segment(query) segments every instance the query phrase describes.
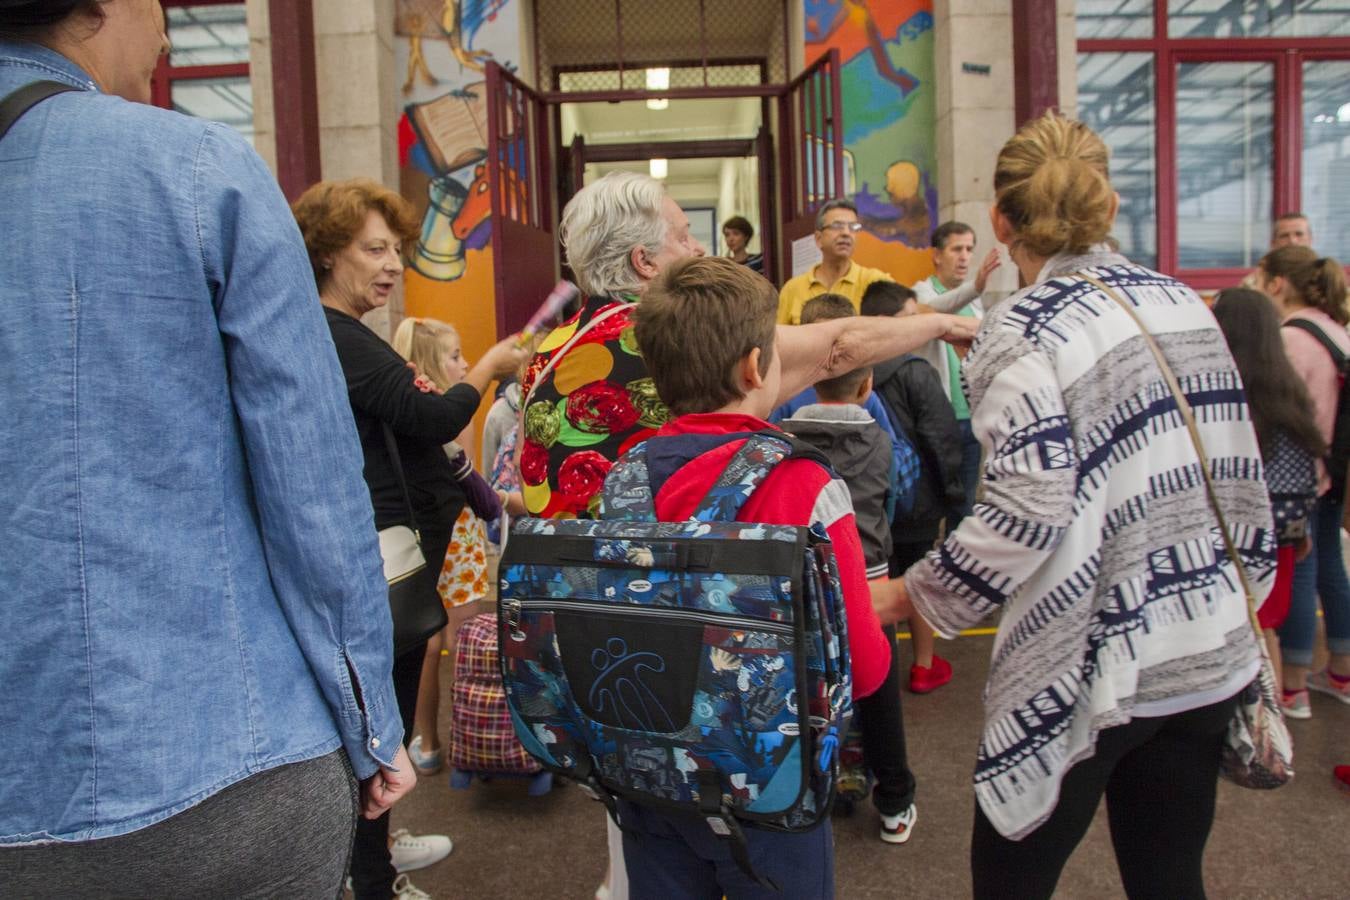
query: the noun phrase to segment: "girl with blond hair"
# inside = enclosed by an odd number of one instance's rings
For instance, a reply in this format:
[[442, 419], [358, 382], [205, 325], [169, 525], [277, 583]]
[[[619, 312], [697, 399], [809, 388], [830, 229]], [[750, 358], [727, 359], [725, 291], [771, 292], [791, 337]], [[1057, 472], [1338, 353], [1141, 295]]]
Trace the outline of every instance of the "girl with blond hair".
[[[482, 602], [489, 597], [486, 520], [495, 520], [501, 514], [501, 498], [476, 471], [462, 446], [471, 427], [444, 447], [468, 501], [455, 521], [436, 587], [447, 612], [448, 622], [442, 632], [429, 639], [424, 658], [415, 719], [415, 735], [408, 746], [410, 755], [420, 774], [436, 774], [443, 766], [443, 754], [439, 739], [440, 666], [443, 648], [449, 652], [452, 672], [458, 627], [478, 613], [489, 611]], [[462, 380], [470, 367], [463, 356], [461, 339], [455, 327], [437, 319], [410, 317], [403, 320], [394, 334], [393, 347], [436, 392], [444, 393]]]
[[1120, 202], [1108, 179], [1108, 149], [1083, 123], [1050, 113], [1025, 125], [1000, 151], [994, 176], [993, 228], [1028, 287], [989, 308], [963, 368], [975, 430], [986, 459], [979, 501], [942, 545], [907, 571], [904, 585], [916, 611], [941, 635], [951, 637], [996, 611], [1002, 613], [985, 691], [985, 722], [974, 776], [977, 806], [972, 845], [974, 897], [1051, 897], [1064, 864], [1086, 831], [1103, 796], [1124, 889], [1130, 897], [1202, 898], [1202, 853], [1213, 817], [1222, 743], [1238, 694], [1258, 674], [1259, 649], [1234, 561], [1228, 557], [1185, 420], [1140, 328], [1150, 332], [1179, 380], [1213, 458], [1209, 467], [1223, 511], [1258, 598], [1268, 594], [1275, 569], [1272, 521], [1258, 445], [1233, 359], [1205, 303], [1183, 283], [1128, 262], [1106, 243]]

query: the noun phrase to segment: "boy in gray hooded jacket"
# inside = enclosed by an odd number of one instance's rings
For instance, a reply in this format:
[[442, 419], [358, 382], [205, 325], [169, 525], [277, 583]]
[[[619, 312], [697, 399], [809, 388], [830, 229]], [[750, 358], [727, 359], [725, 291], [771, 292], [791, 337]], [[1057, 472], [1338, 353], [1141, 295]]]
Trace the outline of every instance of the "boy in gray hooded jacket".
[[[784, 430], [820, 449], [850, 491], [869, 580], [886, 579], [891, 548], [890, 522], [893, 514], [895, 467], [890, 438], [862, 405], [872, 391], [872, 369], [864, 367], [815, 385], [818, 402], [803, 407], [779, 423]], [[914, 803], [915, 779], [908, 766], [900, 700], [900, 671], [893, 651], [890, 673], [880, 689], [855, 703], [857, 725], [861, 732], [864, 763], [877, 779], [872, 798], [882, 818], [881, 839], [889, 843], [905, 843], [909, 838], [918, 815]], [[810, 300], [802, 309], [802, 322], [856, 315], [848, 299], [828, 294]], [[893, 648], [896, 634], [894, 625], [883, 628]]]

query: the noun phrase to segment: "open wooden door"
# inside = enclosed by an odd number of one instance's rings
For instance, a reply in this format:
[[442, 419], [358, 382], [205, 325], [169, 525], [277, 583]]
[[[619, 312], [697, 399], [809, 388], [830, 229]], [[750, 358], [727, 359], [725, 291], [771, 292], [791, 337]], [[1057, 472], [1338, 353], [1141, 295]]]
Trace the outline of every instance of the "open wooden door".
[[548, 110], [537, 94], [497, 63], [489, 61], [486, 66], [488, 114], [487, 183], [491, 196], [491, 243], [493, 251], [494, 286], [498, 335], [505, 335], [522, 327], [557, 282], [557, 250], [552, 209], [553, 189]]
[[813, 235], [816, 210], [826, 201], [846, 194], [839, 50], [831, 49], [794, 79], [779, 98], [778, 121], [779, 158], [778, 177], [780, 187], [778, 284], [792, 277], [792, 242]]

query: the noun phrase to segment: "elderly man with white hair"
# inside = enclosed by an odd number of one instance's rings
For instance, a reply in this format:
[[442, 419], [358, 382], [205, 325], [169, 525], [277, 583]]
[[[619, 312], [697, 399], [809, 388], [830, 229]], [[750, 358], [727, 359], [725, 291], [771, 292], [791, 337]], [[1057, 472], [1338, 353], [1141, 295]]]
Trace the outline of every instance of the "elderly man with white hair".
[[[705, 253], [691, 233], [688, 219], [660, 182], [645, 175], [615, 172], [587, 186], [570, 201], [562, 214], [561, 235], [569, 264], [586, 298], [579, 315], [550, 334], [540, 347], [524, 381], [525, 428], [518, 449], [525, 503], [531, 514], [549, 517], [591, 515], [609, 466], [622, 452], [663, 425], [669, 413], [655, 391], [633, 337], [630, 313], [648, 285], [672, 261]], [[779, 326], [777, 339], [783, 374], [781, 403], [817, 381], [913, 350], [930, 339], [969, 340], [975, 331], [971, 321], [943, 314], [899, 319], [880, 317], [847, 318], [805, 326]]]

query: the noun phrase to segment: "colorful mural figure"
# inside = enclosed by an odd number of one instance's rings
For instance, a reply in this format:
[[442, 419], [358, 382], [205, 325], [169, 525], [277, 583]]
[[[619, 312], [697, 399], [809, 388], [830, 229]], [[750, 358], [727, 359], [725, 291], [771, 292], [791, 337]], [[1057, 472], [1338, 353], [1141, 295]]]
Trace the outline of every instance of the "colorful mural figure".
[[407, 315], [432, 317], [453, 323], [460, 333], [466, 357], [474, 360], [497, 339], [489, 194], [486, 178], [487, 100], [483, 70], [489, 58], [514, 71], [522, 55], [519, 3], [512, 0], [394, 0], [396, 71], [404, 77], [391, 86], [403, 111], [397, 124], [400, 193], [415, 205], [423, 221], [420, 236], [404, 275], [403, 310]]
[[[508, 58], [518, 52], [514, 5], [508, 0], [397, 0], [395, 31], [401, 39], [399, 52], [406, 55], [406, 77], [401, 89], [407, 101], [398, 127], [403, 194], [425, 211], [420, 239], [411, 259], [411, 269], [419, 275], [436, 282], [455, 282], [466, 275], [476, 254], [488, 257], [490, 205], [484, 164], [487, 140], [485, 86], [481, 76], [486, 60], [496, 58], [509, 68], [515, 68]], [[481, 35], [489, 47], [474, 47]]]
[[440, 83], [428, 66], [422, 44], [424, 38], [444, 39], [455, 60], [464, 68], [481, 73], [484, 61], [493, 58], [493, 52], [486, 50], [476, 50], [471, 47], [475, 34], [484, 23], [493, 19], [510, 0], [399, 0], [396, 33], [409, 38], [409, 54], [407, 74], [403, 90], [405, 94], [411, 93], [419, 74], [431, 86]]
[[839, 49], [842, 63], [841, 82], [845, 146], [852, 170], [849, 182], [865, 230], [859, 235], [855, 257], [861, 264], [885, 269], [899, 280], [909, 284], [931, 274], [931, 256], [927, 249], [930, 232], [937, 219], [936, 167], [934, 149], [936, 106], [934, 83], [932, 0], [805, 0], [805, 57], [808, 63], [833, 47]]

